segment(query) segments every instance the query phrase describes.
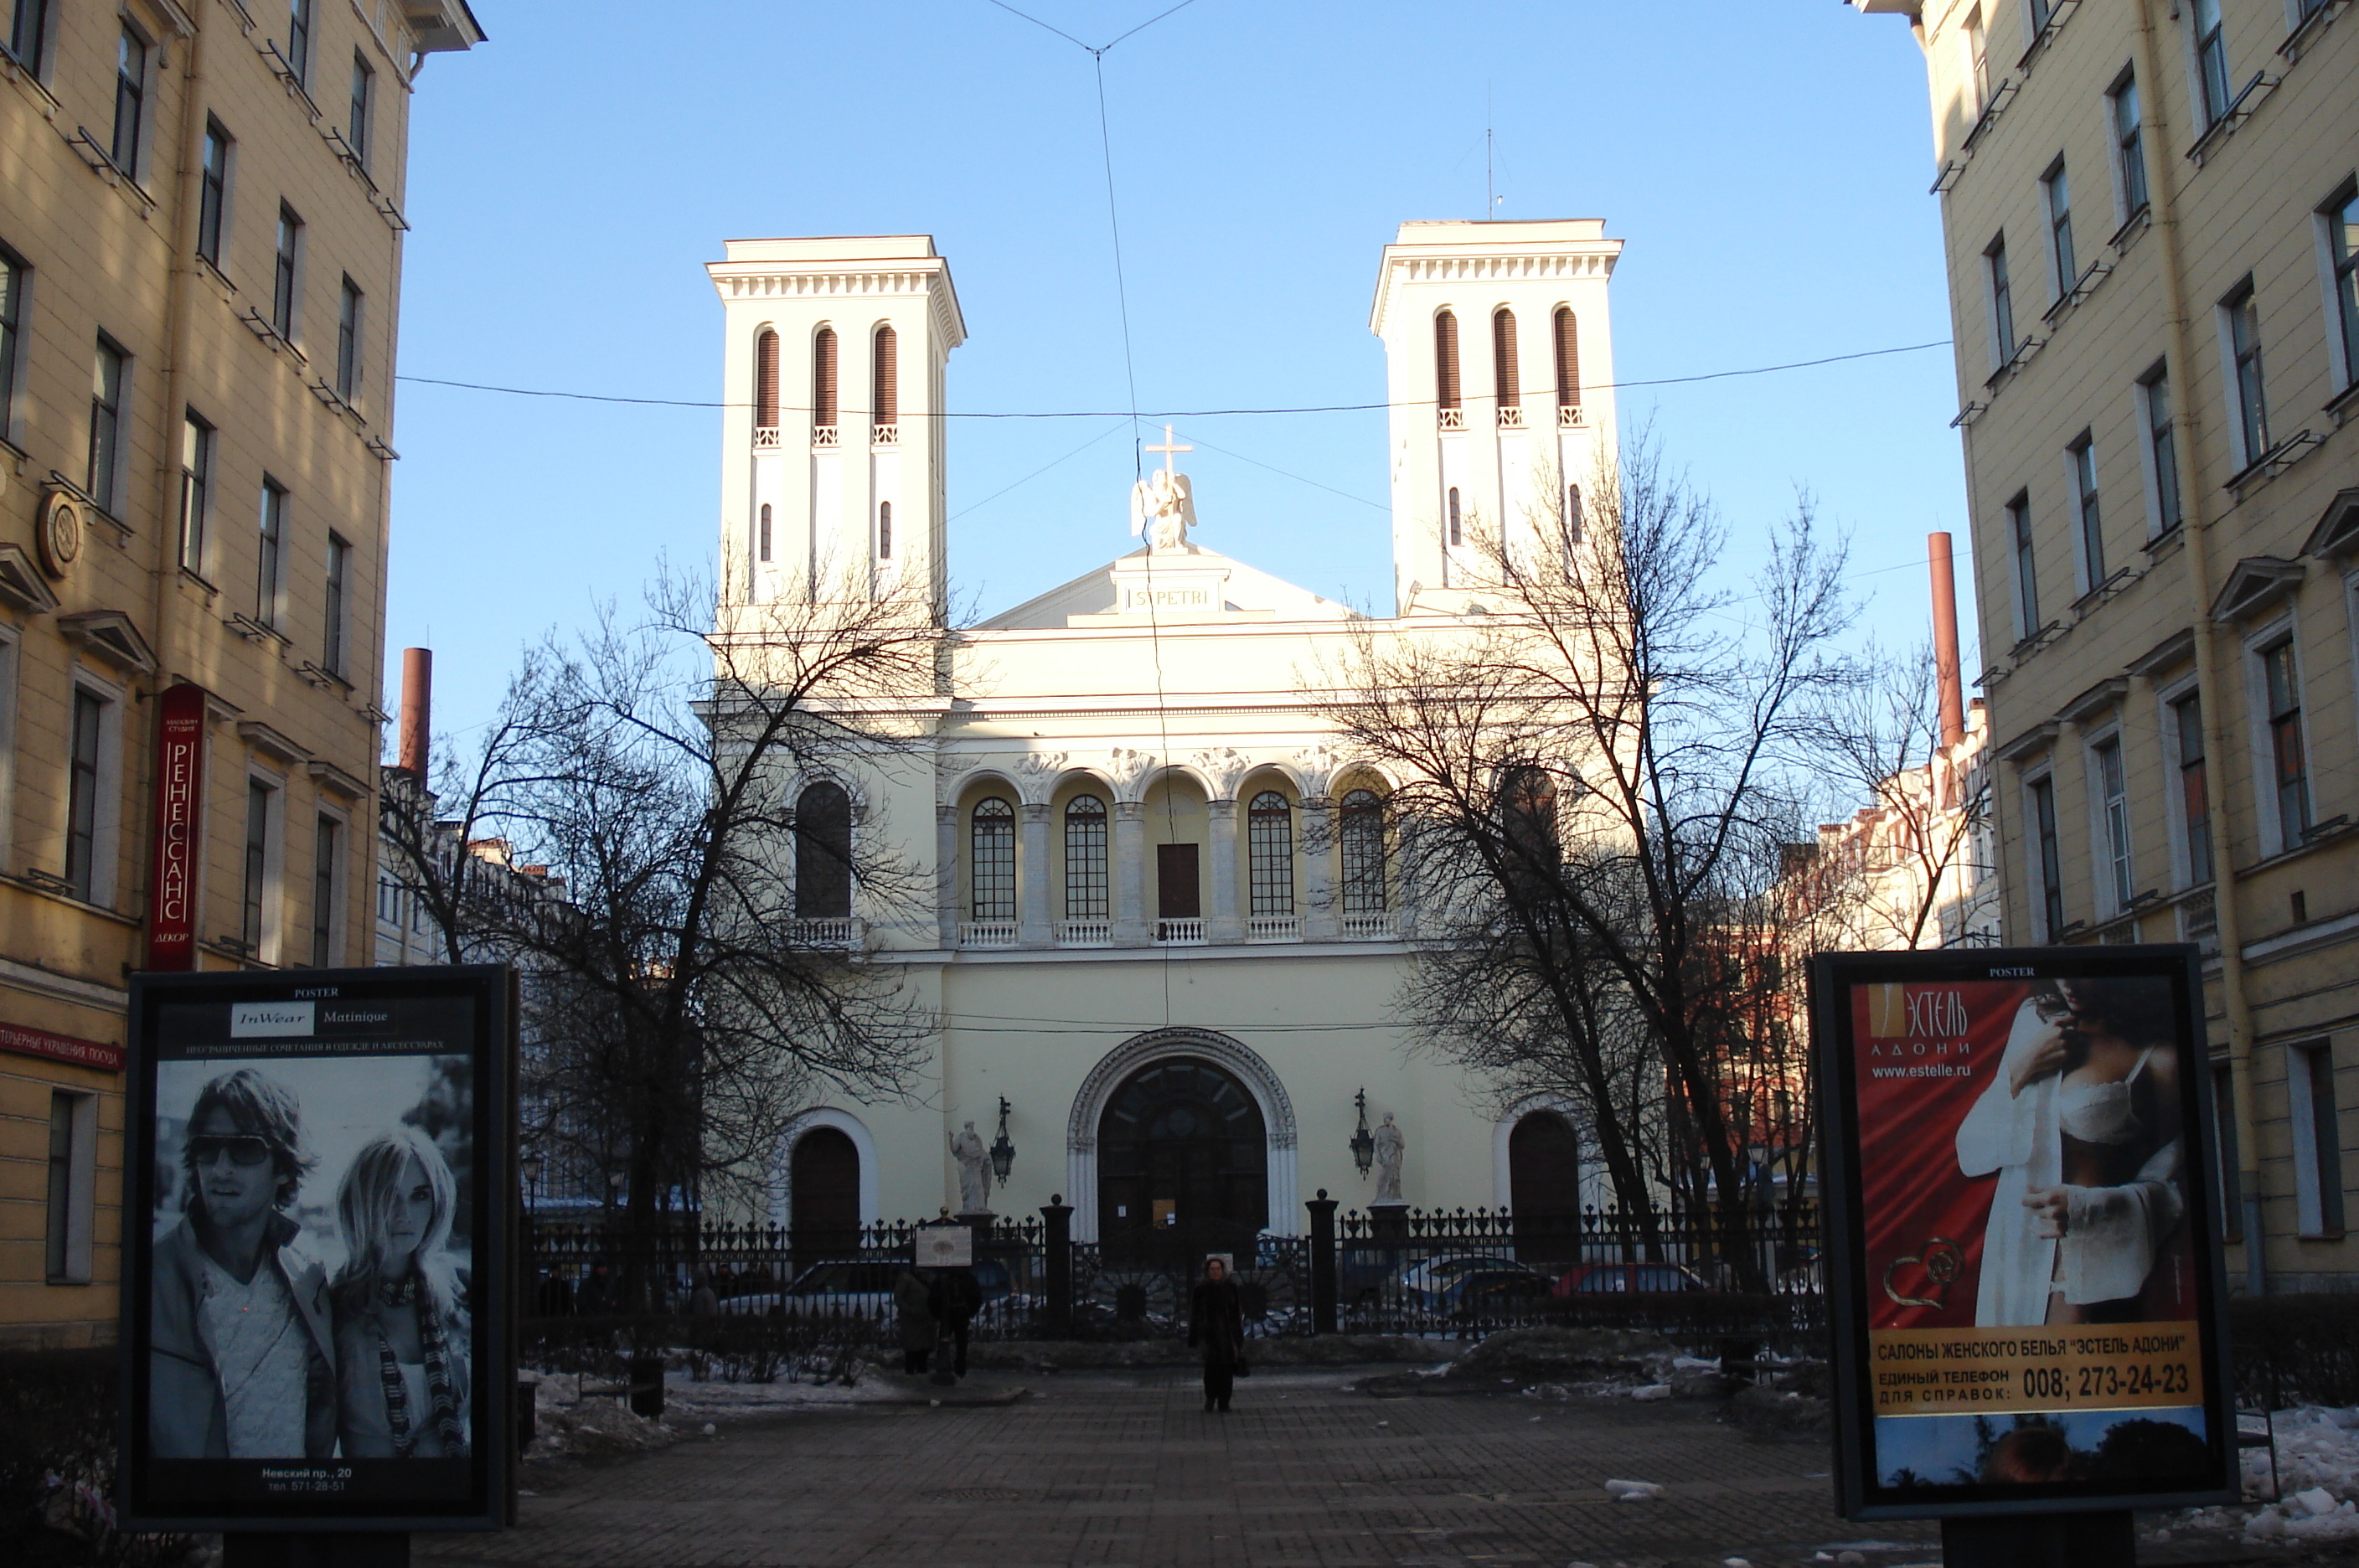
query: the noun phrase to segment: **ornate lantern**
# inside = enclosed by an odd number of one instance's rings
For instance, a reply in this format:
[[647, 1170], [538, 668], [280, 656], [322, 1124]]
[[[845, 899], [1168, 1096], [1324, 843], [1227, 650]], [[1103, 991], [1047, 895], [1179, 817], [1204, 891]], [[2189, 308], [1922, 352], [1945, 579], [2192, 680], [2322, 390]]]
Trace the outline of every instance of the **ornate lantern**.
[[1364, 1085], [1355, 1095], [1357, 1113], [1356, 1129], [1350, 1140], [1349, 1145], [1356, 1168], [1364, 1180], [1367, 1178], [1374, 1161], [1375, 1141], [1367, 1122], [1365, 1094]]
[[1005, 1186], [1008, 1179], [1016, 1152], [1008, 1136], [1008, 1117], [1012, 1107], [1008, 1100], [1003, 1095], [999, 1101], [999, 1120], [995, 1138], [988, 1152], [997, 1182]]

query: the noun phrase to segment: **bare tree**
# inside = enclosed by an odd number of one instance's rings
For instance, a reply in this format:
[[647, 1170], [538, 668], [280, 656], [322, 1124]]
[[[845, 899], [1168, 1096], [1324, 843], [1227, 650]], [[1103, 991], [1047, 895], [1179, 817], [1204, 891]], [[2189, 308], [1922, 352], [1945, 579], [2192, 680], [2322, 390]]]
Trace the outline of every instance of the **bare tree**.
[[[1684, 1202], [1736, 1218], [1761, 1183], [1754, 1111], [1736, 1114], [1745, 1062], [1756, 1060], [1765, 992], [1777, 987], [1764, 899], [1806, 797], [1814, 713], [1852, 674], [1832, 647], [1852, 616], [1839, 585], [1845, 551], [1821, 539], [1807, 500], [1766, 536], [1766, 557], [1748, 596], [1712, 586], [1732, 537], [1712, 508], [1643, 436], [1589, 476], [1582, 498], [1545, 473], [1533, 488], [1556, 499], [1502, 527], [1476, 517], [1467, 532], [1472, 612], [1455, 625], [1364, 634], [1347, 674], [1346, 736], [1400, 777], [1391, 808], [1428, 956], [1408, 996], [1440, 1051], [1508, 1082], [1548, 1082], [1591, 1109], [1603, 1160], [1624, 1209], [1650, 1220], [1658, 1179]], [[1758, 1267], [1730, 1248], [1742, 1279], [1759, 1284]]]
[[623, 1174], [623, 1230], [634, 1239], [658, 1236], [666, 1212], [711, 1185], [761, 1180], [785, 1126], [822, 1083], [863, 1098], [898, 1095], [914, 1088], [935, 1023], [891, 968], [865, 962], [865, 925], [911, 920], [923, 907], [916, 877], [879, 842], [853, 832], [846, 781], [908, 749], [913, 737], [893, 715], [935, 690], [940, 627], [923, 602], [860, 589], [815, 604], [805, 595], [737, 607], [716, 627], [708, 585], [666, 577], [650, 592], [646, 614], [627, 624], [609, 609], [577, 640], [550, 637], [528, 650], [496, 717], [463, 763], [446, 751], [440, 831], [417, 820], [436, 811], [423, 789], [386, 790], [387, 828], [400, 879], [428, 901], [453, 956], [510, 955], [542, 973], [538, 1091], [562, 1122]]

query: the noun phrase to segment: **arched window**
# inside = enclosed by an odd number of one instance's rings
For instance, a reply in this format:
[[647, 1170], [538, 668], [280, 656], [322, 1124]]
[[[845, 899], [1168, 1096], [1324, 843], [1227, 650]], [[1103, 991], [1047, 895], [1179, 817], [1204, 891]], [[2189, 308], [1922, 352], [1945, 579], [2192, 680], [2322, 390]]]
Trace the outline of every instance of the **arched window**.
[[1582, 540], [1584, 527], [1583, 504], [1579, 485], [1569, 485], [1566, 488], [1566, 529], [1571, 541], [1577, 544]]
[[1064, 830], [1065, 885], [1065, 917], [1069, 920], [1104, 920], [1110, 915], [1106, 804], [1097, 796], [1086, 794], [1076, 797], [1066, 806]]
[[1387, 908], [1387, 898], [1383, 803], [1375, 793], [1366, 789], [1355, 789], [1344, 795], [1340, 812], [1340, 840], [1343, 877], [1343, 911], [1347, 915], [1382, 914]]
[[1462, 506], [1460, 490], [1453, 485], [1447, 491], [1447, 540], [1450, 547], [1457, 548], [1462, 545]]
[[991, 797], [978, 802], [972, 812], [970, 849], [971, 919], [976, 921], [1012, 921], [1016, 918], [1015, 808], [1004, 798]]
[[764, 503], [759, 509], [757, 535], [757, 560], [767, 563], [772, 558], [772, 536], [773, 516], [771, 504]]
[[775, 331], [766, 328], [757, 334], [755, 346], [755, 425], [758, 428], [776, 428], [779, 421], [779, 340]]
[[1458, 324], [1453, 312], [1444, 310], [1435, 316], [1436, 369], [1436, 401], [1438, 408], [1451, 410], [1461, 408], [1461, 388], [1459, 365]]
[[1492, 317], [1495, 396], [1500, 408], [1520, 407], [1520, 382], [1515, 317], [1510, 310], [1502, 307]]
[[1570, 308], [1560, 307], [1554, 311], [1553, 329], [1557, 403], [1560, 408], [1578, 408], [1582, 401], [1579, 368], [1576, 317]]
[[879, 325], [875, 334], [873, 348], [873, 365], [875, 397], [874, 421], [881, 426], [897, 423], [897, 336], [891, 325]]
[[1559, 856], [1555, 783], [1544, 768], [1533, 764], [1518, 764], [1503, 770], [1499, 789], [1501, 827], [1508, 883], [1517, 892], [1532, 893], [1553, 882]]
[[1254, 916], [1288, 916], [1294, 913], [1293, 835], [1290, 804], [1283, 795], [1274, 790], [1263, 790], [1253, 797], [1248, 809], [1250, 914]]
[[879, 560], [890, 560], [893, 555], [893, 509], [890, 500], [879, 503], [877, 535], [877, 552]]
[[805, 789], [797, 801], [795, 816], [795, 909], [798, 918], [809, 920], [846, 919], [852, 914], [852, 819], [849, 795], [840, 785], [823, 780]]
[[837, 333], [831, 328], [821, 327], [814, 341], [812, 389], [812, 420], [815, 427], [833, 427], [839, 424], [839, 375]]

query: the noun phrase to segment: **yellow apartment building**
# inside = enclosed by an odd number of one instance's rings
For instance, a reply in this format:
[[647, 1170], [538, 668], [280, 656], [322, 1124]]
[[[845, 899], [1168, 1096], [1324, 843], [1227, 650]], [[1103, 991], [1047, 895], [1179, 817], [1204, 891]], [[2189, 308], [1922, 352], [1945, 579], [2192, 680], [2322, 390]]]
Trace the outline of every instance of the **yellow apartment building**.
[[391, 415], [409, 92], [422, 60], [483, 38], [462, 0], [0, 0], [0, 1345], [82, 1345], [112, 1338], [122, 1215], [123, 1046], [126, 976], [140, 968], [334, 965], [369, 962]]
[[2359, 1288], [2359, 1247], [2346, 1235], [2359, 1144], [2359, 22], [2347, 0], [1854, 0], [1862, 11], [1901, 15], [1921, 43], [1930, 87], [1937, 196], [1943, 211], [2007, 941], [2027, 943], [2194, 941], [2204, 949], [2231, 1268], [2245, 1290]]

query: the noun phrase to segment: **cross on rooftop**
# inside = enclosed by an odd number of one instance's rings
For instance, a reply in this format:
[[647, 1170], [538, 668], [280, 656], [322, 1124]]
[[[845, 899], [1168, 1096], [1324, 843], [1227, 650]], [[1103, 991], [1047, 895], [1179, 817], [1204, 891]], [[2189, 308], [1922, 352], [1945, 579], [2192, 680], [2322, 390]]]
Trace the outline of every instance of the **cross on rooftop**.
[[1171, 454], [1192, 452], [1192, 446], [1174, 442], [1174, 427], [1167, 423], [1165, 430], [1165, 444], [1146, 446], [1144, 452], [1165, 454], [1165, 472], [1172, 471], [1172, 459]]

